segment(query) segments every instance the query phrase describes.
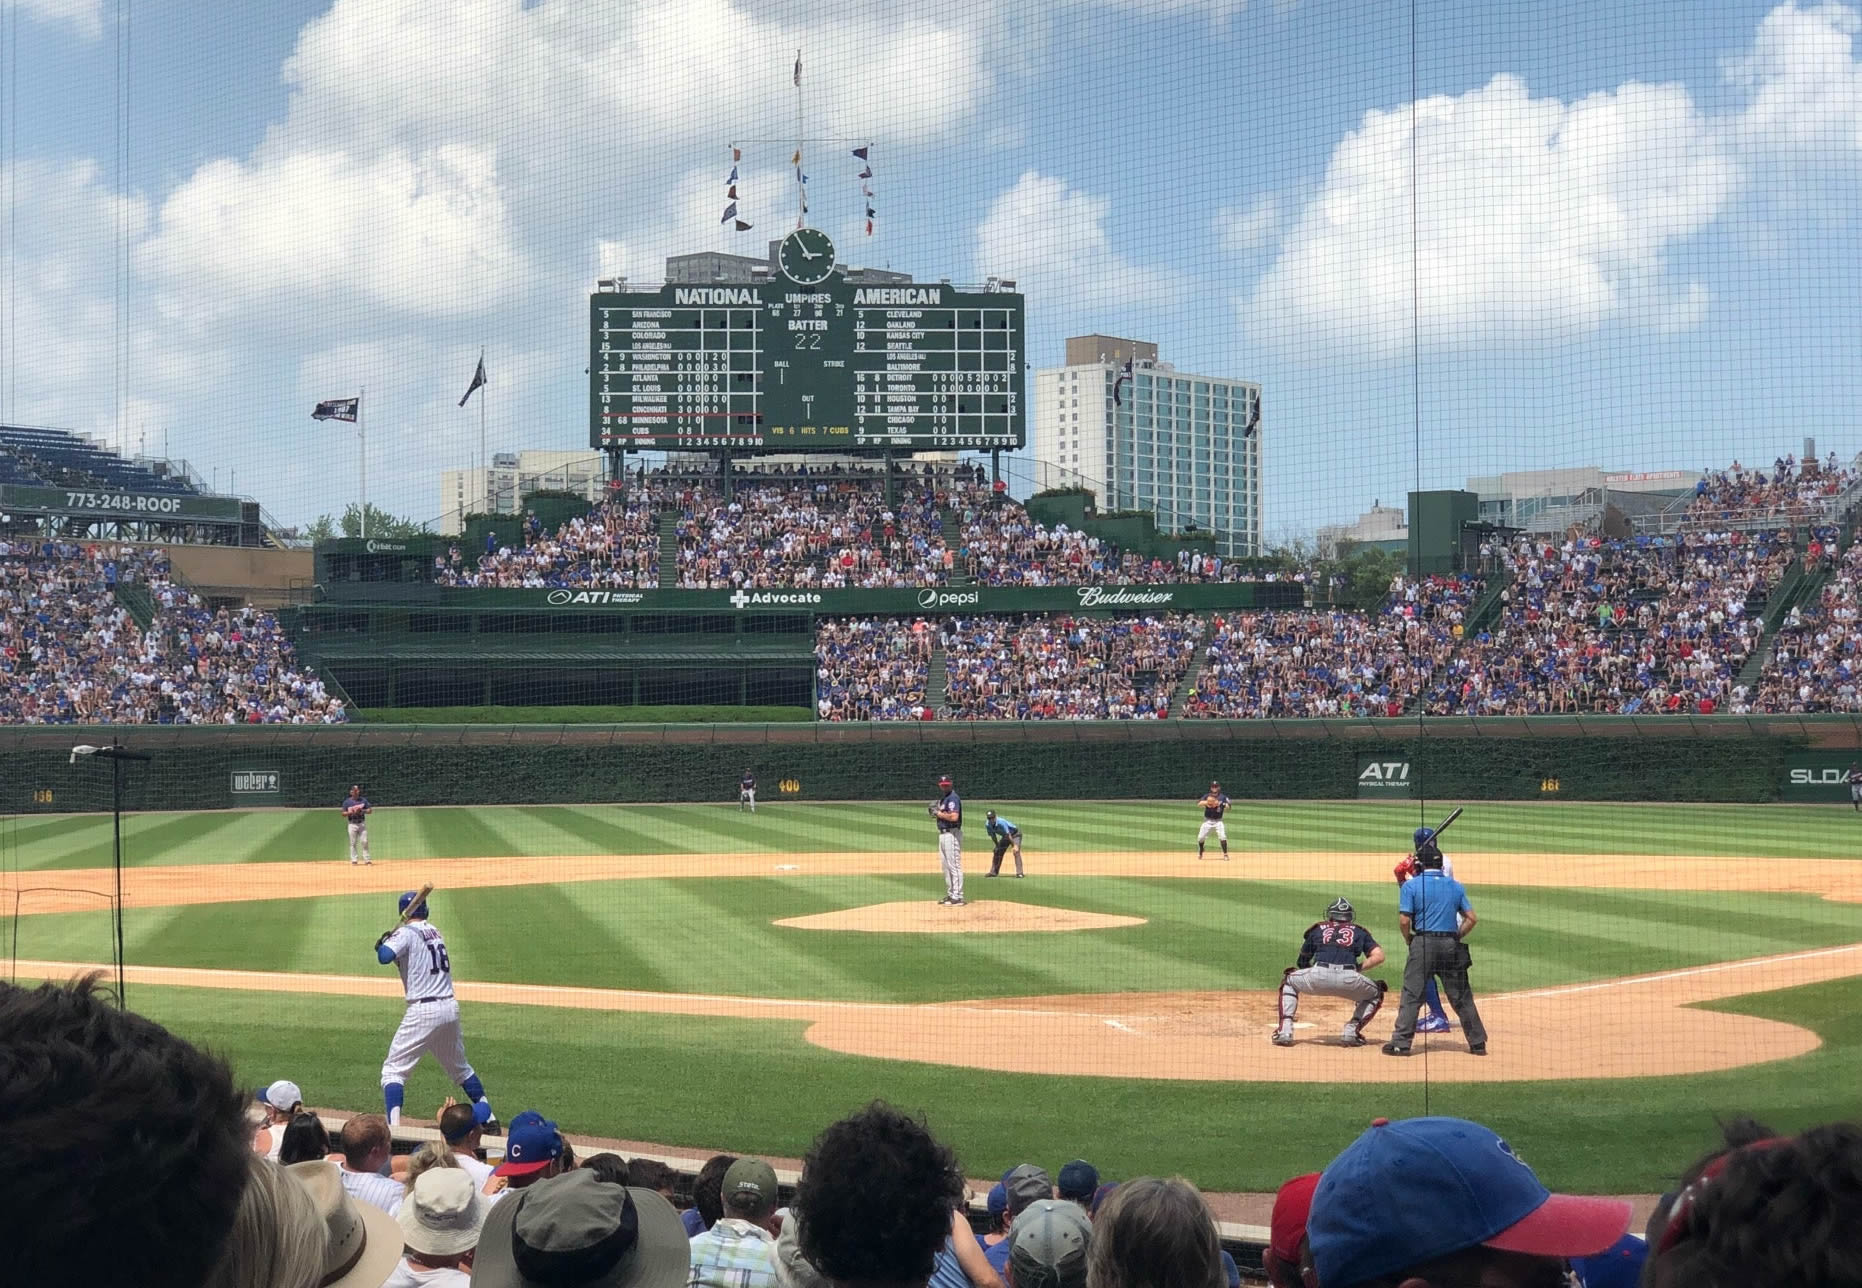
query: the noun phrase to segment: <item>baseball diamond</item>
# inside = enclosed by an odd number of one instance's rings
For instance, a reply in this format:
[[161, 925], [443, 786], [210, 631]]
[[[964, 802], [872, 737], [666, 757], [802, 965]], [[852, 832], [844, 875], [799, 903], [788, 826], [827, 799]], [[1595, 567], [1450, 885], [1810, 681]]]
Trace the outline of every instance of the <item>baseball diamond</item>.
[[[335, 1103], [366, 1105], [398, 980], [364, 967], [387, 898], [429, 882], [477, 1072], [494, 1090], [523, 1076], [567, 1126], [612, 1135], [798, 1154], [817, 1124], [795, 1105], [714, 1097], [710, 1052], [738, 1047], [851, 1103], [876, 1092], [926, 1106], [979, 1169], [1048, 1147], [1054, 1125], [1027, 1121], [1019, 1106], [1056, 1093], [1101, 1124], [1098, 1151], [1126, 1174], [1175, 1165], [1214, 1189], [1268, 1188], [1315, 1136], [1348, 1138], [1359, 1120], [1401, 1109], [1463, 1112], [1526, 1142], [1555, 1137], [1578, 1115], [1618, 1125], [1558, 1180], [1568, 1186], [1660, 1185], [1651, 1163], [1717, 1111], [1834, 1112], [1862, 1035], [1848, 1022], [1862, 989], [1861, 862], [1845, 858], [1848, 811], [1776, 806], [1729, 851], [1723, 829], [1753, 810], [1615, 805], [1471, 805], [1456, 826], [1455, 868], [1482, 910], [1474, 948], [1492, 1054], [1469, 1061], [1461, 1034], [1418, 1035], [1411, 1061], [1381, 1060], [1392, 1007], [1367, 1021], [1368, 1048], [1335, 1043], [1350, 1006], [1315, 993], [1301, 999], [1292, 1049], [1271, 1045], [1290, 948], [1341, 895], [1379, 942], [1398, 942], [1389, 837], [1406, 842], [1416, 811], [1393, 803], [1251, 803], [1249, 838], [1231, 838], [1234, 863], [1201, 863], [1181, 845], [1181, 802], [1107, 804], [1090, 822], [1070, 802], [990, 800], [1044, 840], [1039, 873], [943, 909], [922, 805], [611, 806], [396, 809], [375, 798], [373, 867], [353, 867], [314, 809], [135, 815], [126, 820], [126, 927], [132, 1004], [185, 1033], [235, 1053], [245, 1074], [285, 1068]], [[108, 816], [40, 816], [11, 825], [3, 898], [21, 909], [15, 973], [54, 977], [107, 959]], [[1232, 1121], [1234, 1083], [1249, 1082], [1247, 1120], [1261, 1147], [1240, 1155], [1205, 1140], [1209, 1121]], [[407, 1077], [409, 1108], [444, 1098], [446, 1071], [427, 1063]], [[1126, 1087], [1147, 1089], [1144, 1122], [1125, 1123], [1112, 1108]], [[600, 1072], [617, 1049], [637, 1075], [621, 1093]], [[683, 1086], [677, 1115], [641, 1092], [646, 1083]], [[988, 1082], [953, 1084], [941, 1075], [962, 1067], [997, 1071]]]

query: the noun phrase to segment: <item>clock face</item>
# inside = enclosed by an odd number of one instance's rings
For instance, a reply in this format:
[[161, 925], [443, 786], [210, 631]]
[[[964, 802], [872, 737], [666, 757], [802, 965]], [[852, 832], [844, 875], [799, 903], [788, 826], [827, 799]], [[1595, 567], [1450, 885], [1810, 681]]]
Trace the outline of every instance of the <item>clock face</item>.
[[815, 228], [802, 228], [789, 233], [781, 243], [778, 254], [778, 267], [788, 279], [800, 285], [811, 286], [826, 282], [835, 268], [835, 249], [827, 233]]

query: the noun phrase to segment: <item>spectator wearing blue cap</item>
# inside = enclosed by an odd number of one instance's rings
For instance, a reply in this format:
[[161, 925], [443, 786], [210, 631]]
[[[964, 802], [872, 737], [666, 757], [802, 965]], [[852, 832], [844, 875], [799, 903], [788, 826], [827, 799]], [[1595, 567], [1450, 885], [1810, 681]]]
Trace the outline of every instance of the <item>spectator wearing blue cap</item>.
[[1400, 1285], [1404, 1288], [1564, 1288], [1569, 1258], [1601, 1254], [1627, 1232], [1632, 1208], [1619, 1200], [1553, 1195], [1503, 1139], [1479, 1124], [1455, 1118], [1431, 1117], [1395, 1122], [1379, 1119], [1324, 1170], [1313, 1197], [1307, 1235], [1319, 1282], [1326, 1288], [1354, 1288], [1358, 1285]]
[[555, 1122], [547, 1120], [535, 1111], [526, 1111], [512, 1120], [509, 1128], [504, 1159], [494, 1170], [494, 1175], [504, 1180], [510, 1189], [521, 1190], [565, 1171], [565, 1144]]
[[1003, 1183], [998, 1182], [989, 1189], [986, 1199], [986, 1208], [988, 1215], [988, 1230], [980, 1237], [980, 1242], [986, 1253], [991, 1248], [1004, 1241], [1008, 1237], [1007, 1208], [1007, 1193]]
[[1054, 1186], [1045, 1170], [1033, 1164], [1021, 1164], [1006, 1173], [1002, 1183], [1006, 1196], [1006, 1226], [1011, 1238], [985, 1248], [985, 1255], [992, 1269], [999, 1275], [1005, 1275], [1016, 1222], [1022, 1213], [1036, 1203], [1054, 1199]]
[[1089, 1209], [1095, 1192], [1099, 1186], [1099, 1174], [1092, 1164], [1082, 1159], [1075, 1159], [1062, 1166], [1057, 1178], [1057, 1193], [1059, 1198], [1073, 1202], [1085, 1209]]

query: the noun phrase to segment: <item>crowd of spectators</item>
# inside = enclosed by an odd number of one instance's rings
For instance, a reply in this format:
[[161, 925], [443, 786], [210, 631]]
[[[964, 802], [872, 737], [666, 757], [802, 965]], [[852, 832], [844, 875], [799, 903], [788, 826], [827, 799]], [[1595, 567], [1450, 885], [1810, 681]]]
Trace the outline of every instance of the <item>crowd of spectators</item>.
[[1732, 524], [1763, 523], [1774, 527], [1804, 526], [1825, 517], [1829, 502], [1855, 484], [1860, 476], [1854, 465], [1842, 466], [1833, 451], [1823, 463], [1810, 456], [1800, 463], [1792, 454], [1775, 459], [1772, 469], [1748, 468], [1735, 461], [1728, 469], [1708, 471], [1698, 483], [1686, 509], [1687, 526], [1694, 530]]
[[[989, 1230], [979, 1237], [969, 1221], [964, 1169], [924, 1120], [877, 1101], [825, 1126], [808, 1149], [791, 1194], [765, 1159], [719, 1155], [706, 1164], [683, 1212], [675, 1176], [662, 1161], [603, 1153], [580, 1161], [554, 1122], [529, 1109], [513, 1119], [501, 1150], [447, 1127], [410, 1157], [392, 1158], [379, 1115], [350, 1116], [327, 1156], [271, 1158], [251, 1134], [250, 1105], [225, 1062], [115, 1003], [94, 978], [69, 984], [0, 985], [0, 1051], [7, 1053], [10, 1162], [0, 1186], [10, 1220], [9, 1283], [125, 1283], [147, 1288], [522, 1288], [536, 1284], [658, 1288], [1239, 1288], [1240, 1276], [1205, 1198], [1188, 1180], [1139, 1176], [1108, 1183], [1081, 1158], [1060, 1168], [1058, 1186], [1038, 1162], [1012, 1166], [988, 1192]], [[1862, 1228], [1852, 1216], [1862, 1185], [1862, 1127], [1836, 1122], [1789, 1136], [1747, 1117], [1726, 1121], [1711, 1149], [1676, 1172], [1637, 1238], [1627, 1200], [1552, 1194], [1508, 1141], [1474, 1120], [1429, 1117], [1374, 1121], [1341, 1151], [1279, 1187], [1261, 1260], [1273, 1288], [1368, 1288], [1399, 1284], [1681, 1288], [1862, 1282]]]
[[1559, 543], [1524, 538], [1501, 553], [1512, 580], [1494, 628], [1464, 642], [1429, 694], [1425, 709], [1430, 714], [1529, 715], [1587, 712], [1634, 714], [1711, 714], [1737, 704], [1734, 677], [1761, 640], [1763, 608], [1795, 556], [1788, 531], [1726, 531], [1618, 540], [1579, 536]]
[[932, 629], [921, 619], [853, 618], [824, 620], [818, 625], [816, 646], [817, 716], [823, 720], [924, 720], [932, 714], [925, 704], [932, 647]]
[[[157, 549], [108, 543], [0, 540], [0, 722], [35, 724], [181, 724], [342, 723], [347, 709], [314, 674], [297, 669], [293, 647], [274, 615], [250, 607], [211, 609], [198, 594], [171, 580], [167, 556]], [[145, 595], [153, 611], [148, 630], [142, 629], [116, 594], [119, 585]]]
[[1862, 545], [1859, 541], [1835, 565], [1815, 602], [1794, 605], [1780, 624], [1773, 651], [1762, 670], [1756, 694], [1750, 700], [1749, 709], [1764, 712], [1862, 712], [1862, 628]]
[[1205, 623], [1195, 614], [1161, 613], [1098, 618], [1062, 616], [1016, 618], [986, 617], [949, 619], [941, 631], [947, 671], [947, 702], [955, 719], [1144, 719], [1168, 717], [1174, 691], [1198, 653]]
[[1397, 576], [1381, 609], [1376, 614], [1310, 611], [1243, 613], [1216, 618], [1208, 651], [1182, 713], [1187, 717], [1231, 718], [1400, 716], [1448, 660], [1462, 635], [1466, 614], [1484, 586], [1479, 577], [1440, 575], [1416, 579]]
[[713, 489], [701, 489], [681, 506], [676, 528], [679, 547], [677, 584], [685, 589], [842, 588], [921, 587], [946, 583], [952, 561], [944, 536], [941, 503], [945, 495], [935, 479], [913, 478], [896, 483], [894, 501], [888, 505], [881, 479], [820, 479], [737, 487], [729, 501]]
[[659, 586], [660, 547], [655, 492], [632, 493], [603, 502], [547, 534], [532, 511], [518, 523], [513, 543], [496, 544], [495, 528], [484, 553], [469, 564], [457, 544], [435, 559], [434, 580], [440, 586], [511, 589], [534, 588], [651, 588]]

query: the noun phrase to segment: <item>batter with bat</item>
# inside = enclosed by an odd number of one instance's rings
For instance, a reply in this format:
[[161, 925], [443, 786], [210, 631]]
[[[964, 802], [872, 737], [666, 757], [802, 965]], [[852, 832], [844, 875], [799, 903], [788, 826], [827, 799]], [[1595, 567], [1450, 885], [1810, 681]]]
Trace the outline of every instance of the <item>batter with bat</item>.
[[372, 803], [363, 795], [361, 785], [353, 785], [340, 807], [347, 825], [350, 865], [373, 865], [370, 857], [367, 825], [367, 816], [372, 810]]
[[432, 1054], [464, 1092], [480, 1124], [496, 1123], [481, 1081], [466, 1059], [450, 963], [442, 934], [429, 923], [426, 900], [432, 888], [431, 884], [399, 896], [400, 923], [375, 941], [379, 964], [397, 966], [403, 985], [407, 1006], [382, 1067], [381, 1084], [389, 1124], [398, 1124], [404, 1099], [406, 1079], [423, 1055]]
[[1409, 1056], [1427, 981], [1436, 978], [1462, 1025], [1471, 1055], [1487, 1055], [1487, 1034], [1469, 985], [1468, 974], [1471, 958], [1465, 939], [1478, 922], [1464, 887], [1443, 870], [1443, 858], [1436, 840], [1462, 813], [1458, 807], [1436, 828], [1427, 843], [1419, 843], [1416, 856], [1421, 872], [1403, 884], [1400, 897], [1400, 928], [1409, 950], [1405, 967], [1400, 1004], [1391, 1040], [1382, 1047], [1384, 1055]]

